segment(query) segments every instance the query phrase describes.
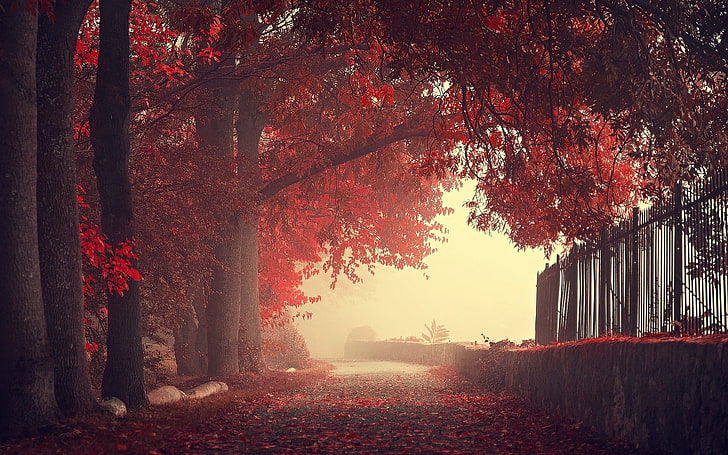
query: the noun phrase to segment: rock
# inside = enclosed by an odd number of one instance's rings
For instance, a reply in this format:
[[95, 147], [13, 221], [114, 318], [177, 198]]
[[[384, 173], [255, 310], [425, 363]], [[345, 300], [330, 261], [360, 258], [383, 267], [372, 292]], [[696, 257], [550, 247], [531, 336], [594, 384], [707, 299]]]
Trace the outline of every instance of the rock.
[[211, 381], [206, 383], [202, 384], [184, 392], [188, 399], [198, 399], [206, 397], [217, 393], [221, 393], [229, 391], [227, 384], [219, 381]]
[[115, 417], [120, 418], [124, 418], [127, 413], [127, 409], [124, 403], [119, 399], [115, 397], [106, 397], [101, 402], [101, 406], [109, 412]]
[[162, 386], [147, 393], [147, 397], [151, 405], [162, 405], [177, 402], [186, 399], [186, 394], [182, 391], [173, 386]]

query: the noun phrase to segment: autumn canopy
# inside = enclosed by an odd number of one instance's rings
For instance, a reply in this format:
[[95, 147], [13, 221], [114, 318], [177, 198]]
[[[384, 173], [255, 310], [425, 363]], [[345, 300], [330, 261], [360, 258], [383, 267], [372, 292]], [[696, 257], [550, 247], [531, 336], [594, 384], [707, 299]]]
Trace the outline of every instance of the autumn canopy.
[[0, 120], [7, 132], [0, 136], [0, 290], [0, 365], [0, 432], [15, 434], [93, 407], [87, 355], [102, 368], [101, 394], [118, 397], [134, 409], [145, 405], [142, 339], [173, 338], [178, 370], [187, 374], [219, 376], [264, 369], [262, 327], [284, 323], [294, 308], [318, 298], [301, 292], [301, 282], [319, 272], [355, 282], [378, 265], [419, 268], [446, 234], [436, 217], [450, 210], [441, 205], [441, 193], [458, 186], [460, 179], [476, 179], [469, 220], [476, 229], [505, 231], [517, 247], [552, 248], [555, 243], [594, 238], [600, 226], [621, 218], [637, 202], [666, 197], [676, 182], [695, 182], [725, 165], [726, 151], [728, 48], [724, 37], [728, 8], [723, 2], [628, 1], [442, 1], [438, 0], [168, 1], [0, 1]]

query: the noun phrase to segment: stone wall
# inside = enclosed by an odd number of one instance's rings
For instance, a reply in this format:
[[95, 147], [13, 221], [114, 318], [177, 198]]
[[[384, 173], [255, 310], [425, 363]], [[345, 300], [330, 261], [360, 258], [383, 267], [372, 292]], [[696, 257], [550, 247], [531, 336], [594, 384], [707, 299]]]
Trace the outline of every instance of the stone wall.
[[613, 436], [642, 446], [677, 454], [728, 454], [728, 341], [689, 339], [658, 340], [627, 338], [612, 339], [571, 343], [529, 350], [511, 352], [506, 361], [506, 386], [509, 391], [522, 396], [554, 413], [572, 417]]
[[410, 342], [368, 341], [351, 340], [345, 344], [344, 353], [345, 357], [349, 358], [372, 359], [399, 361], [429, 365], [439, 365], [444, 363], [444, 351], [447, 345], [443, 344], [429, 345], [420, 343]]
[[496, 351], [462, 344], [437, 345], [442, 347], [440, 356], [427, 354], [429, 346], [415, 343], [377, 342], [349, 346], [347, 354], [352, 357], [451, 365], [467, 378], [494, 391], [503, 390], [521, 396], [555, 414], [567, 416], [615, 437], [649, 448], [677, 454], [728, 454], [728, 339], [656, 339], [613, 338], [562, 344], [525, 350]]

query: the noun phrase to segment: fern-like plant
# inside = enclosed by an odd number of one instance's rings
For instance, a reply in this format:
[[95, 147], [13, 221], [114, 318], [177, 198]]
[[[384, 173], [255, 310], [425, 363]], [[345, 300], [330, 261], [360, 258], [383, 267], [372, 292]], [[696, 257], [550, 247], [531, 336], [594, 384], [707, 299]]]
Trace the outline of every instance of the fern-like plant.
[[424, 324], [427, 330], [427, 333], [422, 333], [422, 338], [427, 342], [433, 345], [436, 344], [446, 342], [449, 338], [450, 332], [445, 326], [441, 324], [437, 324], [433, 318], [431, 325]]

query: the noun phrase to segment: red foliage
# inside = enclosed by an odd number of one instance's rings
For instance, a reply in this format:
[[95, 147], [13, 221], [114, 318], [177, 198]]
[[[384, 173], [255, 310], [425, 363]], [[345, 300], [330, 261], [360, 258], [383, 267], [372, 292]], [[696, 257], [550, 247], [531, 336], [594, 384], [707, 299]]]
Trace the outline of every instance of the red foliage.
[[[578, 14], [592, 7], [582, 2], [572, 6], [536, 4], [530, 11], [524, 4], [486, 2], [455, 14], [437, 2], [376, 2], [332, 2], [325, 0], [297, 4], [293, 15], [287, 3], [272, 0], [264, 2], [228, 2], [223, 9], [204, 2], [190, 2], [182, 6], [135, 1], [132, 16], [132, 77], [135, 108], [132, 120], [132, 162], [142, 267], [146, 276], [143, 292], [153, 296], [154, 312], [163, 324], [175, 320], [167, 315], [205, 292], [213, 259], [210, 246], [224, 241], [219, 228], [231, 213], [259, 215], [261, 314], [269, 319], [285, 308], [317, 300], [299, 290], [303, 281], [316, 273], [329, 273], [333, 286], [341, 275], [355, 282], [379, 265], [425, 269], [424, 259], [446, 233], [435, 217], [448, 211], [439, 203], [442, 190], [454, 186], [453, 175], [478, 179], [469, 221], [481, 230], [505, 230], [518, 247], [551, 247], [557, 242], [595, 236], [599, 226], [623, 215], [647, 187], [651, 164], [641, 154], [648, 138], [624, 126], [635, 125], [633, 114], [605, 105], [605, 99], [585, 86], [594, 76], [595, 56], [609, 52], [588, 46], [595, 42], [608, 47], [603, 34], [613, 23]], [[198, 88], [224, 83], [260, 99], [257, 115], [267, 118], [255, 167], [241, 157], [214, 157], [199, 149], [195, 128], [200, 104], [206, 102]], [[96, 57], [96, 25], [93, 7], [79, 40], [76, 59], [82, 95], [84, 80], [91, 80]], [[134, 278], [124, 262], [133, 258], [129, 245], [119, 245], [108, 270], [102, 274], [113, 287], [123, 288], [116, 270]], [[86, 255], [100, 254], [106, 248], [89, 226]], [[88, 129], [81, 113], [76, 137], [82, 142]], [[80, 96], [79, 113], [88, 101]]]
[[[263, 399], [246, 403], [231, 412], [222, 413], [191, 431], [183, 429], [168, 439], [167, 451], [262, 453], [509, 453], [571, 454], [575, 453], [606, 454], [644, 454], [648, 452], [609, 439], [577, 423], [547, 415], [517, 399], [503, 394], [487, 394], [474, 388], [451, 370], [439, 366], [430, 373], [372, 374], [364, 369], [361, 374], [333, 375], [303, 390], [267, 396]], [[348, 370], [356, 365], [346, 364]]]
[[[133, 250], [134, 240], [128, 240], [113, 247], [108, 243], [99, 226], [90, 222], [86, 216], [82, 216], [80, 226], [81, 250], [85, 270], [97, 269], [105, 280], [107, 292], [122, 295], [129, 287], [129, 280], [141, 281], [142, 277], [138, 270], [132, 265], [132, 259], [138, 259]], [[91, 284], [94, 280], [92, 273], [85, 273], [84, 278], [84, 295], [90, 295], [94, 292]], [[78, 196], [80, 208], [89, 208], [83, 197]]]
[[[134, 241], [130, 240], [114, 247], [110, 245], [98, 225], [90, 221], [87, 216], [82, 215], [80, 225], [80, 236], [83, 267], [84, 303], [87, 312], [99, 320], [105, 320], [107, 315], [106, 308], [93, 305], [94, 311], [87, 300], [95, 294], [95, 284], [99, 275], [105, 284], [105, 291], [121, 295], [129, 288], [129, 280], [141, 281], [142, 277], [139, 271], [132, 263], [132, 259], [138, 259], [133, 250]], [[92, 324], [89, 318], [84, 318], [87, 336], [86, 351], [91, 353], [99, 351], [100, 338], [89, 333]], [[78, 200], [81, 210], [87, 210], [91, 207], [85, 201], [82, 195], [78, 195]], [[79, 187], [79, 193], [84, 194], [83, 188]]]
[[471, 223], [480, 229], [505, 231], [519, 247], [552, 247], [554, 243], [597, 237], [599, 226], [620, 218], [639, 198], [658, 197], [678, 179], [691, 181], [711, 168], [722, 168], [726, 159], [726, 90], [724, 72], [715, 69], [726, 65], [728, 58], [721, 40], [725, 11], [708, 2], [675, 5], [659, 1], [646, 6], [640, 2], [595, 3], [588, 1], [564, 2], [538, 1], [532, 2], [484, 1], [477, 4], [411, 0], [337, 2], [318, 0], [301, 5], [302, 30], [331, 47], [357, 34], [385, 43], [391, 69], [404, 70], [421, 80], [440, 81], [445, 92], [444, 101], [452, 112], [460, 112], [469, 146], [461, 149], [462, 175], [480, 181], [471, 205]]
[[[250, 46], [250, 17], [228, 10], [219, 14], [193, 3], [169, 13], [156, 4], [135, 1], [132, 16], [132, 76], [136, 114], [132, 118], [133, 166], [137, 227], [140, 262], [146, 277], [142, 292], [153, 296], [150, 314], [166, 327], [175, 320], [168, 315], [187, 304], [206, 287], [212, 258], [210, 247], [221, 240], [218, 227], [232, 211], [249, 212], [260, 203], [260, 276], [261, 314], [270, 319], [285, 308], [319, 300], [317, 296], [307, 296], [299, 289], [304, 280], [324, 269], [335, 280], [340, 274], [358, 282], [361, 266], [372, 272], [376, 264], [424, 268], [423, 259], [435, 249], [430, 243], [443, 240], [443, 228], [434, 217], [448, 211], [440, 206], [441, 184], [429, 175], [445, 176], [456, 164], [445, 157], [447, 148], [431, 135], [447, 132], [434, 89], [399, 74], [386, 75], [379, 72], [384, 53], [377, 43], [320, 54], [315, 48], [299, 43], [294, 34], [272, 33], [260, 37], [258, 46]], [[252, 186], [233, 159], [201, 153], [195, 138], [196, 86], [213, 77], [240, 78], [244, 86], [264, 97], [262, 109], [270, 119], [260, 146], [259, 170], [263, 179], [262, 186]], [[81, 36], [77, 65], [82, 78], [95, 63], [95, 24], [92, 10]], [[278, 15], [277, 2], [270, 2], [261, 15], [268, 24]], [[245, 49], [231, 74], [227, 68], [230, 53]], [[78, 140], [84, 140], [86, 122], [80, 121], [77, 130]], [[211, 71], [199, 76], [200, 64]], [[286, 181], [269, 194], [271, 186]]]

